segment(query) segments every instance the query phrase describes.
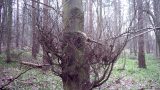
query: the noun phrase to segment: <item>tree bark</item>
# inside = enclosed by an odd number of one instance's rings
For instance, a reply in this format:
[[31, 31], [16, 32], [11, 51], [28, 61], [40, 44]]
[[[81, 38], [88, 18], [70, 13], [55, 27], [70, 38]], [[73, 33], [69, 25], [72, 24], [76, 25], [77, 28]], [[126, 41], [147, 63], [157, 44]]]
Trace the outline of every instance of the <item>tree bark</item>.
[[[154, 21], [155, 27], [160, 27], [160, 0], [153, 0], [154, 9], [153, 7], [154, 11], [155, 19]], [[160, 51], [160, 28], [159, 30], [155, 30], [156, 40], [157, 43], [159, 48], [159, 53]]]
[[16, 30], [16, 35], [17, 33], [16, 38], [16, 46], [18, 49], [19, 45], [19, 39], [20, 35], [19, 28], [19, 0], [17, 0], [17, 17]]
[[91, 37], [93, 30], [93, 15], [92, 8], [93, 4], [92, 0], [88, 0], [88, 24], [87, 22], [88, 26], [87, 29], [90, 34]]
[[1, 0], [0, 3], [0, 55], [2, 52], [2, 31], [3, 33], [2, 26], [2, 20], [1, 19], [2, 15], [1, 11], [2, 13], [1, 9], [2, 11], [3, 2], [5, 1]]
[[[49, 14], [48, 7], [47, 6], [43, 6], [43, 14], [44, 12], [43, 19], [43, 27], [45, 28], [44, 32], [45, 30], [45, 33], [49, 33], [50, 30], [49, 29], [50, 24], [49, 26], [50, 22], [49, 24]], [[43, 51], [43, 62], [44, 64], [48, 64], [51, 65], [52, 63], [50, 58], [48, 54], [46, 53], [49, 51], [42, 46], [43, 48], [42, 47]], [[49, 5], [49, 1], [48, 0], [44, 0], [44, 4]], [[48, 67], [44, 67], [44, 70], [48, 69], [46, 68]]]
[[[145, 58], [144, 45], [144, 35], [143, 34], [139, 36], [138, 39], [139, 39], [138, 42], [138, 50], [139, 48], [138, 57], [138, 62], [139, 68], [146, 68]], [[143, 4], [142, 0], [137, 0], [138, 14], [138, 29], [143, 29]]]
[[12, 24], [12, 0], [6, 0], [6, 2], [5, 2], [7, 6], [7, 13], [8, 11], [7, 16], [7, 43], [6, 56], [6, 62], [11, 62], [10, 49], [11, 51], [11, 38], [12, 40], [11, 36]]
[[37, 13], [36, 9], [38, 5], [34, 2], [34, 0], [32, 2], [32, 8], [33, 6], [32, 11], [32, 57], [36, 59], [37, 55], [39, 51], [39, 47], [38, 36], [36, 25], [37, 24], [36, 20], [38, 19], [36, 19], [38, 14]]
[[[27, 9], [26, 4], [24, 4], [22, 11], [23, 11], [22, 22], [22, 26], [21, 39], [21, 48], [22, 50], [25, 45], [25, 36], [24, 36], [26, 23], [27, 18], [26, 20], [27, 16], [26, 18], [26, 7]], [[24, 3], [27, 3], [26, 0], [24, 0]]]
[[102, 17], [102, 0], [98, 0], [97, 3], [98, 7], [97, 5], [97, 31], [99, 35], [96, 36], [98, 36], [97, 39], [99, 40], [102, 36], [102, 30], [103, 32], [102, 28], [103, 24], [102, 26], [103, 22]]
[[[129, 0], [129, 11], [130, 19], [132, 22], [133, 22], [131, 26], [133, 27], [133, 32], [136, 32], [137, 27], [136, 26], [136, 18], [135, 20], [136, 14], [136, 1], [134, 0]], [[132, 54], [133, 53], [136, 57], [137, 55], [137, 45], [138, 41], [137, 38], [133, 38], [133, 40], [131, 40], [130, 45], [130, 51], [131, 49], [130, 53]], [[133, 20], [134, 21], [132, 21], [132, 20]], [[133, 34], [133, 36], [134, 36], [134, 35]]]
[[89, 67], [84, 57], [84, 48], [86, 40], [84, 36], [83, 36], [81, 32], [84, 30], [84, 15], [82, 5], [82, 0], [71, 0], [67, 3], [66, 4], [67, 0], [63, 0], [63, 3], [65, 3], [65, 5], [63, 8], [63, 18], [64, 26], [63, 43], [63, 47], [62, 47], [65, 57], [64, 55], [64, 60], [62, 60], [62, 73], [61, 78], [62, 76], [63, 86], [64, 90], [88, 90], [89, 82]]

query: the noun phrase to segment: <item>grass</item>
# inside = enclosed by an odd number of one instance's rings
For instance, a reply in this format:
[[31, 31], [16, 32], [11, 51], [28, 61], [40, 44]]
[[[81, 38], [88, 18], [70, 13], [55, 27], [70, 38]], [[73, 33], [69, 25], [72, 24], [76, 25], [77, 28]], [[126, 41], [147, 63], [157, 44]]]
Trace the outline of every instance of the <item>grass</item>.
[[127, 57], [126, 60], [125, 70], [121, 70], [122, 67], [124, 63], [124, 59], [122, 58], [119, 59], [116, 63], [114, 67], [114, 69], [111, 76], [110, 80], [109, 80], [110, 82], [119, 78], [122, 78], [120, 82], [115, 84], [119, 84], [119, 87], [115, 87], [113, 88], [118, 88], [120, 89], [125, 88], [133, 90], [141, 89], [145, 88], [143, 89], [153, 89], [158, 88], [156, 89], [160, 88], [160, 60], [159, 62], [156, 58], [155, 59], [153, 55], [149, 55], [149, 54], [145, 56], [146, 60], [147, 69], [146, 67], [146, 69], [138, 68], [138, 60], [134, 59], [129, 59], [131, 58]]
[[[43, 71], [39, 69], [31, 69], [31, 70], [27, 72], [21, 76], [17, 79], [9, 86], [8, 87], [13, 89], [14, 90], [62, 90], [62, 84], [60, 78], [59, 78], [56, 76], [50, 71]], [[0, 69], [1, 73], [0, 75], [0, 79], [6, 77], [10, 76], [15, 77], [17, 76], [28, 68], [28, 67], [21, 66], [21, 65], [16, 62], [12, 62], [8, 64], [6, 63], [4, 57], [6, 57], [2, 54], [1, 56], [0, 54]], [[26, 55], [28, 56], [29, 54], [27, 53]]]
[[6, 55], [2, 54], [0, 56], [0, 67], [6, 67], [6, 68], [10, 67], [10, 68], [18, 66], [17, 65], [17, 63], [15, 62], [13, 62], [9, 64], [6, 63], [4, 58], [5, 56]]
[[[106, 90], [110, 89], [115, 90], [128, 90], [147, 89], [151, 89], [160, 88], [160, 61], [153, 57], [155, 56], [148, 54], [147, 53], [146, 58], [147, 69], [142, 69], [138, 68], [138, 63], [136, 59], [134, 58], [130, 58], [133, 56], [128, 56], [125, 58], [126, 60], [125, 70], [121, 70], [123, 66], [124, 62], [124, 57], [121, 57], [116, 63], [114, 67], [114, 69], [110, 78], [106, 83], [105, 85], [101, 86], [101, 90]], [[62, 90], [62, 83], [60, 78], [54, 75], [53, 74], [51, 71], [47, 71], [47, 72], [37, 69], [32, 69], [13, 82], [12, 85], [8, 86], [16, 90], [36, 90], [34, 89], [41, 90]], [[4, 62], [4, 55], [0, 55], [0, 68], [6, 69], [4, 71], [8, 72], [7, 75], [11, 75], [14, 77], [16, 76], [27, 68], [28, 67], [22, 68], [20, 68], [19, 64], [15, 62], [8, 64]], [[120, 81], [119, 80], [118, 82], [119, 78], [121, 78]]]

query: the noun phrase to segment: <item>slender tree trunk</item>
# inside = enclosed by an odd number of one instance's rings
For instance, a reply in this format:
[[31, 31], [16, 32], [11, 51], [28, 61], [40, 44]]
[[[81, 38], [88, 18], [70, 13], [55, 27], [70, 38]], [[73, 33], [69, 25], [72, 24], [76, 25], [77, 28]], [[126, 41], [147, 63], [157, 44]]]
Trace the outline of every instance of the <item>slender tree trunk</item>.
[[12, 24], [12, 0], [6, 0], [7, 10], [8, 14], [7, 12], [7, 43], [6, 56], [6, 62], [11, 62], [10, 49], [11, 51], [11, 38], [12, 40], [11, 36]]
[[157, 40], [156, 42], [156, 46], [155, 44], [156, 48], [155, 51], [157, 59], [158, 58], [160, 58], [159, 46], [158, 45]]
[[[133, 26], [132, 30], [133, 28], [133, 32], [136, 32], [137, 27], [136, 26], [136, 19], [135, 21], [136, 13], [136, 1], [134, 0], [129, 0], [129, 16], [131, 17], [129, 17], [132, 22], [132, 28]], [[130, 43], [130, 47], [131, 53], [133, 53], [136, 57], [137, 55], [137, 38], [133, 38], [133, 41], [132, 39]], [[135, 36], [134, 34], [133, 36]]]
[[[133, 45], [134, 55], [137, 56], [137, 51], [138, 53], [137, 49], [138, 51], [138, 38], [134, 38], [133, 41]], [[133, 16], [132, 18], [136, 17], [136, 0], [132, 0], [133, 4], [133, 13], [134, 11]], [[136, 32], [137, 26], [137, 24], [135, 23], [137, 23], [135, 19], [133, 22], [133, 29], [136, 29], [132, 31]]]
[[[49, 20], [49, 16], [48, 7], [47, 6], [43, 6], [43, 14], [44, 12], [43, 19], [43, 27], [46, 29], [44, 30], [46, 34], [47, 33], [49, 32], [49, 25], [50, 27], [49, 23], [50, 25]], [[48, 54], [46, 53], [49, 51], [42, 46], [43, 48], [43, 63], [47, 65], [47, 64], [51, 64], [49, 65], [53, 64], [51, 63], [51, 59], [50, 59]], [[44, 0], [44, 4], [49, 5], [49, 1], [48, 0]], [[44, 68], [44, 70], [48, 69], [46, 68], [48, 67]]]
[[134, 55], [137, 56], [137, 38], [134, 38], [133, 41], [133, 47]]
[[6, 49], [7, 43], [6, 45], [7, 41], [6, 43], [7, 39], [7, 26], [6, 28], [7, 22], [7, 11], [8, 13], [7, 6], [8, 8], [7, 3], [7, 1], [4, 0], [3, 2], [4, 6], [3, 4], [2, 18], [2, 35], [1, 33], [2, 37], [2, 45], [5, 46]]
[[151, 37], [149, 33], [146, 33], [145, 36], [145, 46], [146, 52], [147, 54], [151, 53], [151, 48], [150, 44], [151, 44], [149, 37]]
[[35, 3], [34, 0], [32, 2], [32, 8], [33, 6], [32, 11], [32, 57], [36, 59], [37, 57], [38, 51], [39, 53], [39, 48], [38, 35], [36, 25], [38, 22], [36, 21], [38, 16], [36, 15], [38, 15], [36, 9], [38, 5], [38, 3]]
[[[145, 49], [147, 54], [149, 54], [151, 50], [150, 43], [151, 45], [151, 42], [149, 38], [151, 37], [150, 34], [150, 32], [149, 32], [144, 35], [145, 39]], [[144, 23], [145, 27], [148, 27], [150, 24], [150, 19], [149, 21], [150, 17], [146, 14], [148, 13], [144, 13]], [[150, 9], [150, 7], [149, 2], [146, 1], [144, 5], [144, 8], [149, 11]]]
[[98, 36], [97, 39], [99, 40], [102, 36], [102, 32], [103, 32], [102, 28], [103, 24], [102, 26], [103, 22], [102, 17], [102, 0], [97, 0], [97, 6], [98, 4], [97, 9], [97, 31], [99, 35], [96, 36]]
[[[154, 20], [155, 27], [160, 27], [160, 0], [153, 0], [154, 9], [155, 21]], [[160, 51], [160, 28], [159, 30], [155, 30], [156, 40], [157, 44], [159, 48], [159, 53]]]
[[88, 26], [88, 29], [87, 27], [88, 32], [92, 35], [93, 27], [93, 18], [92, 5], [93, 4], [92, 0], [88, 0], [88, 24], [87, 22]]
[[18, 49], [19, 45], [19, 39], [20, 35], [19, 28], [19, 0], [17, 0], [17, 16], [16, 29], [16, 35], [17, 33], [16, 38], [16, 46]]
[[63, 0], [63, 3], [65, 3], [65, 5], [63, 9], [63, 15], [64, 29], [63, 48], [65, 54], [64, 59], [63, 61], [62, 59], [62, 72], [61, 79], [62, 77], [63, 86], [64, 90], [88, 90], [89, 88], [89, 67], [84, 57], [84, 50], [85, 42], [86, 42], [84, 37], [80, 32], [84, 31], [84, 15], [82, 5], [82, 0], [70, 0], [67, 4], [66, 1], [68, 0]]
[[[146, 68], [145, 58], [144, 45], [144, 35], [143, 34], [139, 36], [138, 39], [139, 39], [138, 42], [138, 50], [139, 48], [138, 57], [138, 62], [139, 68]], [[137, 0], [138, 14], [138, 29], [143, 29], [143, 4], [142, 0]]]
[[[26, 18], [26, 14], [25, 16], [26, 12], [26, 7], [27, 9], [26, 4], [23, 6], [23, 11], [22, 9], [23, 13], [22, 22], [22, 26], [21, 39], [21, 48], [22, 50], [25, 45], [24, 43], [25, 41], [24, 35], [25, 31]], [[26, 1], [26, 0], [24, 0], [24, 3], [28, 3]]]
[[0, 3], [0, 55], [2, 52], [2, 31], [3, 33], [2, 28], [2, 20], [1, 19], [2, 15], [1, 11], [2, 13], [1, 9], [2, 11], [3, 1], [4, 0], [1, 0]]

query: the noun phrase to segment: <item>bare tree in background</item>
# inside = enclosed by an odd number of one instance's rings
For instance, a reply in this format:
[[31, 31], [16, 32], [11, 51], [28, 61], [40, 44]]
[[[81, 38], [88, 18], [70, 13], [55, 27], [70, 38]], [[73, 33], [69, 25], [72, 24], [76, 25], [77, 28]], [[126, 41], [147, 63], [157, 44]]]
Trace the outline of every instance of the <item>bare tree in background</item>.
[[[37, 0], [32, 0], [32, 30], [33, 32], [32, 32], [32, 56], [33, 56], [33, 58], [35, 58], [35, 60], [39, 51], [38, 33], [37, 33], [37, 30], [36, 30], [37, 28], [36, 28], [37, 19], [38, 19], [38, 10], [37, 9], [38, 9], [37, 7], [38, 7], [38, 3], [35, 2]], [[38, 0], [37, 1], [38, 1]]]
[[[21, 43], [23, 48], [26, 45], [28, 49], [27, 52], [28, 53], [32, 52], [32, 57], [37, 58], [37, 62], [44, 63], [42, 64], [27, 63], [31, 66], [41, 68], [46, 67], [45, 70], [51, 69], [53, 73], [61, 78], [63, 85], [63, 90], [91, 90], [95, 88], [99, 87], [105, 83], [109, 78], [113, 69], [113, 67], [116, 61], [129, 40], [128, 38], [134, 39], [132, 38], [138, 37], [139, 51], [138, 55], [139, 65], [140, 68], [145, 68], [144, 45], [144, 41], [143, 28], [143, 5], [142, 0], [133, 0], [131, 1], [133, 5], [131, 10], [132, 14], [130, 25], [129, 28], [125, 28], [128, 26], [128, 21], [124, 24], [121, 5], [121, 0], [88, 0], [87, 15], [88, 17], [87, 22], [88, 28], [85, 32], [84, 25], [84, 13], [82, 5], [83, 5], [82, 0], [62, 0], [62, 6], [59, 7], [59, 0], [54, 0], [50, 2], [50, 0], [43, 0], [43, 3], [38, 0], [33, 0], [30, 2], [24, 0], [24, 4], [22, 14], [23, 18], [17, 18], [21, 15], [20, 6], [17, 1], [17, 10], [16, 12], [18, 17], [12, 19], [18, 22], [20, 25], [22, 20], [22, 33], [20, 27], [15, 27], [16, 35], [21, 34], [22, 38]], [[7, 46], [10, 45], [11, 35], [7, 27], [7, 41], [8, 39]], [[7, 16], [7, 12], [3, 12], [6, 16], [3, 15], [7, 21], [11, 21], [11, 16]], [[41, 51], [38, 55], [39, 45], [41, 45], [43, 51], [42, 60], [41, 59]], [[133, 43], [135, 43], [134, 51], [136, 55], [137, 49], [137, 40], [136, 43], [133, 39]], [[28, 41], [32, 40], [32, 51], [30, 45], [24, 44]], [[6, 25], [10, 26], [13, 24], [8, 22]], [[139, 30], [135, 30], [137, 25]], [[136, 36], [137, 32], [141, 34]], [[28, 64], [23, 62], [21, 63], [26, 65]], [[98, 12], [94, 12], [96, 7], [97, 11]], [[19, 42], [17, 39], [14, 43]], [[138, 14], [138, 19], [136, 17], [136, 14]], [[19, 47], [20, 43], [17, 44]], [[137, 1], [137, 6], [135, 5]], [[55, 3], [55, 5], [50, 3]], [[135, 9], [137, 7], [138, 11]], [[3, 19], [2, 22], [3, 27]], [[138, 20], [138, 24], [136, 24]]]
[[[151, 41], [149, 40], [151, 37], [150, 32], [145, 34], [144, 35], [145, 49], [145, 50], [147, 54], [151, 53]], [[152, 23], [149, 16], [148, 17], [147, 13], [144, 13], [144, 26], [145, 28], [149, 27]], [[146, 10], [150, 10], [150, 6], [149, 3], [151, 2], [147, 1], [144, 3], [144, 7]]]
[[16, 45], [17, 49], [19, 46], [20, 34], [20, 29], [19, 31], [20, 26], [19, 21], [19, 0], [17, 0], [17, 14], [16, 18], [17, 16], [16, 23]]
[[23, 14], [22, 15], [22, 26], [21, 39], [21, 49], [23, 49], [25, 45], [25, 30], [27, 21], [25, 20], [27, 20], [26, 17], [27, 19], [26, 15], [27, 11], [26, 8], [27, 10], [26, 2], [27, 4], [26, 0], [24, 0], [24, 2], [22, 10]]
[[97, 34], [99, 35], [95, 35], [99, 37], [96, 39], [100, 39], [101, 38], [103, 33], [102, 34], [103, 30], [103, 27], [102, 29], [103, 25], [102, 12], [102, 0], [97, 0], [97, 6], [98, 4], [97, 9]]
[[[136, 0], [129, 0], [129, 4], [130, 2], [129, 7], [129, 13], [130, 17], [129, 17], [132, 22], [133, 22], [131, 27], [130, 28], [134, 31], [132, 32], [137, 32], [135, 31], [137, 28], [137, 23], [136, 25], [137, 21], [137, 17], [136, 19], [137, 14], [136, 9]], [[138, 46], [137, 42], [138, 44], [138, 39], [137, 38], [133, 38], [130, 42], [130, 53], [134, 53], [135, 56], [137, 56], [137, 51]], [[133, 34], [133, 36], [134, 36], [134, 35]]]
[[12, 0], [5, 0], [5, 8], [8, 8], [6, 9], [7, 11], [7, 16], [6, 14], [7, 19], [6, 17], [7, 22], [6, 20], [7, 24], [5, 25], [7, 25], [6, 30], [7, 28], [7, 44], [6, 55], [7, 59], [6, 57], [6, 62], [10, 62], [11, 60], [10, 52], [11, 50], [11, 38], [12, 40], [11, 36], [12, 30], [11, 32], [12, 28]]
[[[138, 51], [139, 49], [138, 54], [138, 62], [139, 68], [146, 68], [145, 58], [144, 45], [144, 35], [143, 34], [139, 36], [138, 41]], [[137, 0], [137, 4], [138, 14], [138, 29], [143, 29], [143, 4], [142, 0]]]
[[[153, 18], [155, 27], [160, 27], [160, 0], [153, 0], [153, 4], [154, 8], [153, 7], [154, 11], [154, 14]], [[159, 48], [159, 49], [156, 50], [159, 50], [158, 52], [160, 52], [160, 35], [160, 29], [156, 30], [155, 29], [156, 40], [158, 47], [156, 48]]]
[[93, 9], [92, 11], [93, 5], [93, 1], [92, 0], [88, 0], [87, 2], [88, 4], [87, 3], [88, 7], [87, 13], [88, 11], [87, 16], [87, 21], [88, 19], [87, 23], [88, 27], [87, 25], [87, 30], [90, 35], [92, 35], [93, 31]]
[[2, 31], [3, 33], [2, 24], [2, 9], [4, 2], [5, 1], [1, 0], [0, 3], [0, 55], [2, 52]]
[[[43, 9], [43, 24], [44, 32], [49, 33], [50, 33], [49, 26], [50, 28], [49, 15], [49, 11], [47, 6], [44, 6]], [[42, 45], [43, 49], [43, 63], [47, 65], [48, 64], [50, 64], [51, 66], [52, 63], [50, 59], [48, 53], [47, 55], [48, 50], [45, 48], [46, 47]], [[44, 4], [49, 5], [49, 1], [48, 0], [44, 0]]]

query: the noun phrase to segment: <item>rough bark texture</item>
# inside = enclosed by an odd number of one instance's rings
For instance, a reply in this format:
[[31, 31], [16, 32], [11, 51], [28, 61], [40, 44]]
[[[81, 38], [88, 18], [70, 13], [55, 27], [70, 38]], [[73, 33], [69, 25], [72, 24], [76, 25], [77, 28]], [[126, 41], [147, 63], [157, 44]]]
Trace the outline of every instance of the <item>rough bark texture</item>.
[[65, 53], [65, 57], [63, 58], [65, 58], [62, 63], [63, 66], [62, 70], [63, 74], [62, 79], [64, 87], [64, 90], [88, 90], [89, 86], [88, 88], [86, 87], [90, 85], [86, 85], [89, 84], [89, 67], [87, 63], [87, 61], [85, 61], [84, 54], [84, 50], [86, 39], [81, 33], [77, 32], [65, 32], [64, 35], [64, 43], [65, 41], [63, 49]]
[[80, 32], [83, 31], [84, 17], [83, 11], [82, 8], [82, 0], [70, 0], [68, 3], [68, 0], [63, 0], [63, 3], [66, 3], [63, 9], [64, 14], [63, 15], [63, 20], [65, 28], [64, 27], [63, 42], [64, 40], [63, 46], [63, 50], [65, 57], [64, 55], [64, 60], [62, 60], [62, 76], [63, 86], [64, 90], [88, 90], [89, 87], [87, 87], [89, 83], [89, 67], [87, 63], [87, 61], [85, 61], [84, 54], [84, 50], [86, 39]]
[[[145, 59], [144, 46], [144, 35], [143, 34], [139, 36], [138, 39], [139, 39], [138, 42], [138, 50], [139, 48], [138, 57], [138, 62], [139, 68], [146, 68]], [[142, 0], [137, 0], [138, 14], [138, 29], [143, 29], [143, 6], [142, 8], [143, 3]]]

